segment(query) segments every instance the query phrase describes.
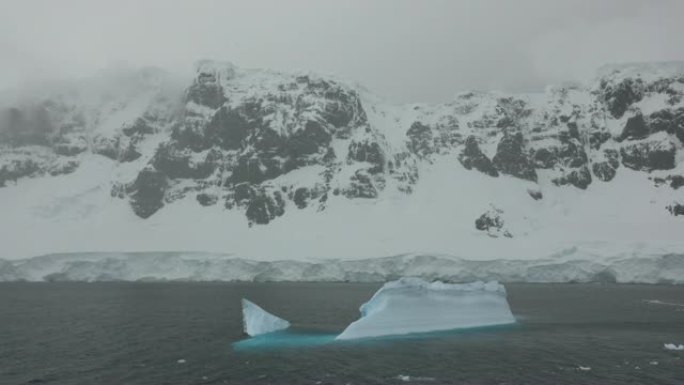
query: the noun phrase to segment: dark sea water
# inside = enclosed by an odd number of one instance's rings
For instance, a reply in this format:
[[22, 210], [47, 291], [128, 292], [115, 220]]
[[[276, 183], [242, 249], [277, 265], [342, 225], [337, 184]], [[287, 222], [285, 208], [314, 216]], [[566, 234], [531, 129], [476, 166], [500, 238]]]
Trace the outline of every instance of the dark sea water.
[[[684, 384], [684, 352], [663, 349], [663, 343], [684, 344], [684, 286], [515, 284], [507, 285], [511, 307], [519, 322], [513, 326], [346, 343], [332, 342], [334, 335], [358, 317], [358, 308], [380, 285], [371, 284], [283, 283], [232, 284], [217, 283], [0, 283], [0, 384], [448, 384]], [[240, 298], [247, 297], [268, 310], [294, 323], [294, 331], [242, 342]]]

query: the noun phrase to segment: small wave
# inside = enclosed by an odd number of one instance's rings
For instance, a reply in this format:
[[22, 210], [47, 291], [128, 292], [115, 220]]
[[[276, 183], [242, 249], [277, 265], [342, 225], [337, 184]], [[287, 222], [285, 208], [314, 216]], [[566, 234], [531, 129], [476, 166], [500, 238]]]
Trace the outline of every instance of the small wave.
[[645, 300], [646, 303], [657, 305], [668, 306], [684, 308], [684, 303], [668, 302], [655, 299], [654, 299], [652, 300]]
[[435, 378], [429, 377], [418, 377], [400, 374], [394, 378], [396, 379], [403, 382], [428, 382], [435, 381]]

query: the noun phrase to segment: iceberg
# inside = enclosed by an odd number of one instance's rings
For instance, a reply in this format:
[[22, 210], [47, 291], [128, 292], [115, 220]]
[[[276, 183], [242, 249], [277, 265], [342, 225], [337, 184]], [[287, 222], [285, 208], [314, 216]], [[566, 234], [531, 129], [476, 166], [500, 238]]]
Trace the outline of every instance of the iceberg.
[[243, 329], [246, 334], [252, 337], [281, 330], [286, 329], [290, 326], [289, 322], [272, 314], [271, 314], [252, 302], [246, 299], [242, 299], [243, 325]]
[[341, 340], [427, 332], [500, 325], [516, 323], [507, 301], [505, 287], [496, 281], [486, 282], [479, 281], [463, 284], [449, 284], [438, 281], [429, 282], [419, 278], [409, 277], [386, 283], [374, 294], [371, 299], [360, 307], [361, 318], [349, 325], [336, 339]]

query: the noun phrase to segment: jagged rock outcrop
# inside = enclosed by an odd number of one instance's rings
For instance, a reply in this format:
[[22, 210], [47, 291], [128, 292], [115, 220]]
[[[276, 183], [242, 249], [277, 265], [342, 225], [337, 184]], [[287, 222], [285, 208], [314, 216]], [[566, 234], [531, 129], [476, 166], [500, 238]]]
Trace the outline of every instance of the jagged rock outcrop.
[[272, 220], [284, 214], [285, 203], [282, 196], [281, 192], [277, 191], [270, 192], [263, 189], [253, 190], [253, 196], [249, 198], [249, 202], [247, 205], [246, 215], [250, 225], [255, 224], [267, 224]]
[[497, 152], [493, 159], [493, 162], [497, 170], [504, 174], [531, 181], [537, 181], [537, 173], [524, 148], [524, 138], [521, 132], [513, 134], [504, 134], [497, 147]]
[[669, 185], [672, 189], [676, 190], [683, 186], [684, 186], [684, 175], [669, 175], [663, 178], [657, 177], [653, 178], [656, 186], [660, 186], [664, 184]]
[[602, 153], [603, 160], [594, 162], [592, 166], [592, 170], [595, 176], [599, 179], [605, 182], [609, 182], [614, 178], [617, 173], [617, 170], [620, 164], [618, 159], [619, 157], [618, 151], [614, 149], [604, 149]]
[[664, 170], [674, 169], [675, 165], [676, 146], [671, 140], [666, 138], [658, 139], [646, 140], [624, 144], [620, 150], [623, 165], [634, 170], [641, 171]]
[[498, 237], [503, 236], [508, 238], [512, 238], [512, 234], [504, 227], [504, 221], [502, 217], [504, 211], [493, 206], [491, 209], [481, 215], [475, 222], [475, 226], [476, 230], [485, 231], [489, 237]]
[[587, 166], [582, 166], [582, 167], [566, 172], [562, 177], [555, 178], [551, 181], [558, 186], [569, 184], [581, 189], [585, 189], [591, 184], [592, 180], [591, 174]]
[[675, 216], [684, 215], [684, 204], [676, 203], [673, 204], [667, 207], [668, 211], [673, 215]]
[[485, 174], [495, 177], [497, 177], [499, 174], [495, 167], [493, 162], [482, 152], [477, 142], [477, 138], [473, 136], [470, 136], [466, 139], [464, 148], [459, 156], [459, 160], [463, 167], [469, 170], [473, 169], [473, 168]]
[[212, 206], [218, 203], [219, 198], [216, 194], [204, 193], [199, 193], [201, 194], [197, 194], [196, 198], [200, 205], [205, 206]]
[[140, 172], [134, 182], [126, 187], [126, 192], [131, 196], [131, 206], [136, 214], [142, 218], [147, 218], [164, 206], [164, 198], [166, 189], [168, 185], [167, 177], [162, 173], [156, 170], [150, 168], [146, 168]]
[[535, 200], [539, 200], [543, 199], [543, 192], [537, 189], [528, 189], [527, 191], [530, 196], [531, 197]]
[[409, 128], [406, 133], [408, 140], [407, 146], [410, 151], [421, 157], [424, 157], [433, 153], [434, 151], [434, 141], [432, 131], [430, 127], [420, 122], [416, 121]]

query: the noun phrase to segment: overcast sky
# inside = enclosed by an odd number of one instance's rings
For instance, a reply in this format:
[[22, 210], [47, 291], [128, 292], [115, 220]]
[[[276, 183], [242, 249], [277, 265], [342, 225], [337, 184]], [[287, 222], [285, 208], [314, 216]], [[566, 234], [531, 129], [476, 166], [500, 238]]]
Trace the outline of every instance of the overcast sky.
[[499, 89], [511, 91], [539, 89], [551, 82], [587, 77], [603, 63], [633, 61], [684, 60], [684, 0], [574, 0], [570, 1], [534, 0], [467, 1], [449, 0], [310, 0], [234, 1], [112, 0], [0, 0], [0, 87], [17, 84], [29, 78], [85, 76], [106, 67], [155, 65], [180, 74], [190, 74], [193, 62], [201, 58], [228, 60], [239, 66], [330, 73], [359, 82], [379, 94], [399, 102], [431, 102], [449, 100], [456, 92], [471, 89]]

